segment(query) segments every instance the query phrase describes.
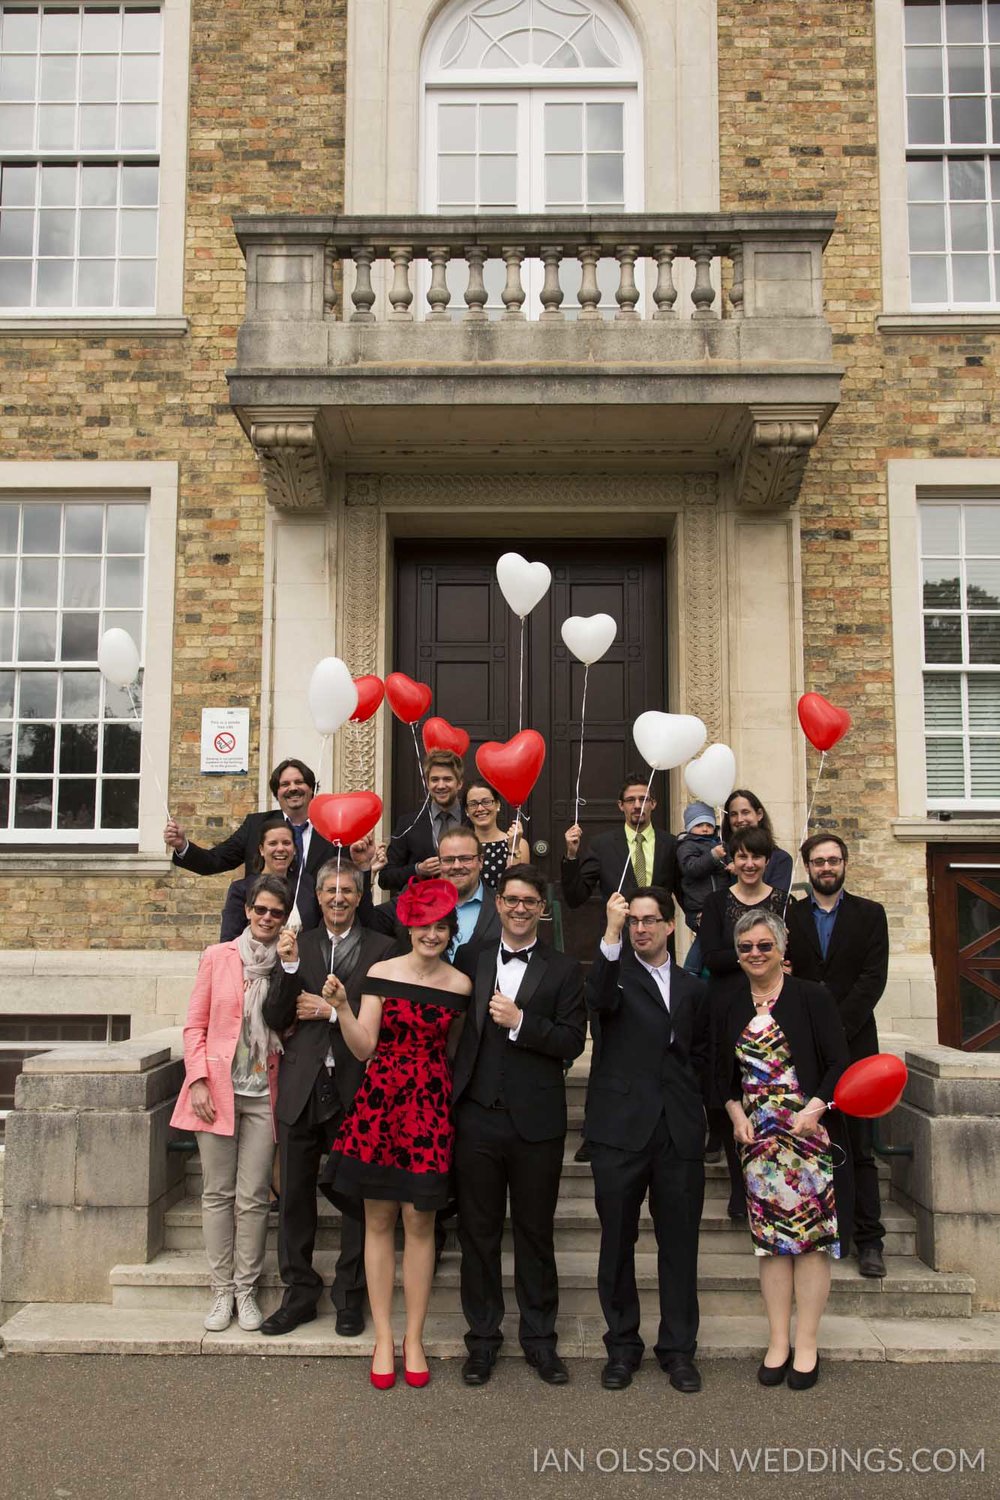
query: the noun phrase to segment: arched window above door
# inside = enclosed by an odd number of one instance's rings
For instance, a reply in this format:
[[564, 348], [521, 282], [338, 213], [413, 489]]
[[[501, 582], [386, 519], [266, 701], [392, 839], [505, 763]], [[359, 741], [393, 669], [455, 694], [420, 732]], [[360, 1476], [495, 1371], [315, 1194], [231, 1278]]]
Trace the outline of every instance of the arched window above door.
[[633, 82], [638, 80], [638, 53], [632, 33], [619, 9], [600, 0], [461, 0], [460, 4], [448, 7], [435, 25], [427, 54], [427, 79], [453, 80], [457, 75], [485, 73], [516, 75], [520, 83], [535, 78], [550, 80], [555, 74], [614, 73]]

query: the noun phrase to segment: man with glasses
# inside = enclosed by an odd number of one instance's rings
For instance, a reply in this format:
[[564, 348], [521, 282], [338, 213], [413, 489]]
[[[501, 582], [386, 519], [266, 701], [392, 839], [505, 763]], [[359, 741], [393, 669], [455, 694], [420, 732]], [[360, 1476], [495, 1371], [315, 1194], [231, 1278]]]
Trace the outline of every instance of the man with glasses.
[[[818, 832], [803, 843], [800, 851], [811, 890], [808, 898], [788, 904], [786, 916], [789, 937], [787, 954], [795, 977], [825, 983], [835, 998], [847, 1038], [851, 1062], [874, 1055], [880, 1050], [874, 1011], [887, 983], [889, 940], [886, 913], [883, 905], [845, 890], [849, 849], [838, 835]], [[861, 1276], [882, 1278], [886, 1271], [883, 1253], [884, 1233], [871, 1121], [846, 1117], [854, 1167], [854, 1235]]]
[[581, 969], [576, 961], [540, 942], [537, 935], [545, 904], [546, 880], [532, 865], [510, 865], [501, 876], [495, 902], [501, 929], [500, 941], [481, 948], [475, 967], [473, 997], [455, 1059], [453, 1093], [456, 1109], [455, 1177], [458, 1197], [462, 1308], [468, 1325], [464, 1383], [477, 1386], [488, 1382], [502, 1341], [501, 1326], [505, 1308], [501, 1251], [508, 1192], [514, 1251], [514, 1286], [520, 1314], [519, 1339], [526, 1358], [545, 1383], [564, 1384], [569, 1375], [557, 1352], [558, 1283], [554, 1247], [554, 1223], [567, 1124], [563, 1063], [583, 1052], [586, 1020]]
[[620, 887], [628, 898], [638, 887], [652, 885], [665, 889], [680, 900], [680, 879], [676, 861], [676, 838], [671, 834], [652, 827], [651, 820], [657, 806], [657, 799], [648, 788], [645, 779], [629, 772], [620, 790], [618, 804], [624, 820], [622, 827], [599, 835], [592, 840], [588, 851], [581, 857], [582, 828], [576, 823], [565, 832], [565, 853], [561, 866], [561, 882], [564, 899], [570, 908], [582, 906], [596, 889], [604, 902]]
[[[492, 894], [482, 882], [482, 850], [477, 834], [471, 828], [458, 828], [441, 836], [438, 854], [439, 874], [455, 884], [459, 897], [456, 913], [458, 930], [448, 950], [448, 958], [472, 977], [474, 973], [476, 956], [483, 946], [498, 941], [500, 934], [500, 921]], [[363, 906], [359, 916], [370, 928], [395, 937], [402, 951], [409, 947], [408, 931], [399, 923], [396, 913], [396, 897], [389, 902], [375, 906], [366, 914]]]
[[616, 892], [607, 900], [605, 933], [586, 984], [587, 1010], [600, 1021], [601, 1048], [592, 1062], [584, 1135], [590, 1146], [596, 1205], [601, 1224], [598, 1290], [607, 1331], [604, 1337], [608, 1358], [601, 1377], [604, 1388], [619, 1391], [629, 1385], [643, 1355], [635, 1261], [640, 1211], [647, 1192], [656, 1240], [660, 1319], [654, 1354], [675, 1390], [696, 1393], [702, 1385], [694, 1360], [699, 1322], [697, 1287], [698, 1240], [704, 1193], [705, 1088], [710, 1042], [707, 987], [670, 961], [668, 945], [673, 926], [671, 893], [654, 885], [637, 888], [628, 900]]

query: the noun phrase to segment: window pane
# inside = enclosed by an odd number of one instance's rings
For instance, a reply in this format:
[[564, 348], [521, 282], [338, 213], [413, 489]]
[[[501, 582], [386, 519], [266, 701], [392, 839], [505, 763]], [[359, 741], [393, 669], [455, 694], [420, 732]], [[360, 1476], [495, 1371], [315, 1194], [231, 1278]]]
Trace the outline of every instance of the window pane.
[[99, 712], [101, 676], [99, 672], [68, 671], [62, 674], [62, 716], [67, 719], [96, 718]]
[[910, 201], [941, 201], [944, 196], [944, 164], [942, 160], [915, 160], [907, 163], [908, 197]]
[[952, 248], [956, 251], [984, 250], [988, 248], [987, 214], [985, 204], [958, 204], [952, 206], [950, 210], [952, 241]]
[[954, 257], [953, 264], [954, 294], [956, 303], [967, 302], [985, 302], [991, 300], [989, 269], [989, 257], [962, 255]]
[[951, 140], [955, 143], [979, 143], [986, 141], [986, 119], [985, 100], [981, 98], [971, 98], [959, 97], [950, 99], [949, 109]]
[[60, 774], [97, 772], [97, 724], [90, 724], [64, 724], [60, 731], [60, 759], [59, 764]]
[[13, 608], [15, 601], [16, 575], [16, 565], [13, 558], [0, 558], [0, 607], [7, 609]]
[[[142, 255], [151, 256], [155, 254], [157, 242], [157, 212], [146, 210], [124, 211], [121, 216], [121, 234], [120, 253], [124, 255]], [[978, 246], [970, 246], [967, 248], [978, 248]], [[513, 157], [510, 161], [513, 165]]]
[[592, 156], [587, 157], [587, 198], [589, 204], [621, 203], [624, 194], [623, 177], [623, 157], [614, 155]]
[[33, 558], [27, 557], [22, 560], [21, 569], [21, 607], [44, 606], [55, 606], [58, 602], [58, 561], [54, 558]]
[[969, 643], [969, 659], [972, 664], [987, 665], [1000, 664], [1000, 615], [990, 616], [971, 615], [968, 621]]
[[962, 653], [962, 633], [960, 616], [925, 616], [924, 624], [925, 662], [932, 664], [943, 664], [961, 662], [963, 658]]
[[948, 180], [950, 197], [954, 199], [983, 199], [986, 195], [985, 163], [981, 160], [951, 159], [948, 163]]
[[967, 47], [949, 47], [947, 51], [948, 63], [949, 92], [959, 94], [981, 94], [985, 92], [984, 53], [980, 47]]
[[944, 139], [944, 110], [942, 101], [930, 98], [917, 98], [907, 100], [908, 141], [912, 144], [942, 144]]
[[14, 827], [19, 828], [50, 828], [52, 815], [52, 782], [44, 780], [18, 780], [16, 784], [14, 815]]
[[81, 58], [80, 71], [80, 98], [87, 103], [114, 103], [118, 96], [118, 58], [111, 56], [91, 56]]
[[54, 672], [37, 672], [25, 671], [20, 674], [19, 714], [22, 719], [43, 718], [54, 718], [57, 711], [58, 678]]
[[[1000, 610], [1000, 557], [992, 561], [968, 562], [966, 568], [967, 590], [967, 605], [970, 610], [985, 609]], [[998, 552], [1000, 552], [1000, 541], [998, 541]]]
[[924, 721], [926, 730], [963, 730], [962, 699], [962, 679], [960, 675], [946, 675], [933, 673], [926, 675], [924, 682]]
[[13, 732], [10, 723], [0, 723], [0, 771], [8, 776], [12, 768], [12, 752]]
[[587, 146], [589, 150], [605, 150], [620, 151], [624, 149], [623, 130], [623, 106], [619, 103], [589, 103], [587, 107], [586, 117], [587, 125]]
[[58, 553], [60, 548], [60, 535], [61, 507], [57, 504], [46, 504], [40, 503], [26, 506], [24, 512], [22, 550], [26, 553]]
[[969, 674], [967, 686], [968, 696], [969, 726], [972, 731], [1000, 731], [1000, 675], [984, 674]]
[[68, 558], [64, 564], [63, 601], [64, 608], [98, 608], [100, 604], [100, 562], [92, 559]]
[[941, 41], [940, 13], [936, 0], [931, 3], [905, 4], [903, 10], [905, 42], [910, 43], [926, 43]]
[[37, 284], [37, 302], [39, 306], [68, 307], [72, 305], [73, 285], [73, 266], [71, 262], [63, 261], [42, 261], [38, 263]]
[[158, 51], [160, 47], [160, 37], [161, 25], [159, 12], [155, 10], [126, 10], [124, 14], [123, 37], [123, 51]]
[[914, 251], [943, 251], [947, 248], [946, 243], [945, 217], [943, 205], [910, 205], [909, 214], [910, 248]]
[[947, 739], [929, 738], [926, 745], [927, 787], [929, 797], [937, 799], [948, 799], [962, 800], [965, 796], [965, 779], [963, 745], [961, 739]]
[[516, 158], [511, 156], [485, 155], [480, 157], [480, 181], [479, 202], [483, 205], [496, 205], [516, 201]]
[[34, 248], [34, 215], [32, 211], [18, 211], [4, 210], [0, 215], [0, 254], [5, 256], [18, 255], [31, 256]]
[[147, 508], [141, 505], [113, 505], [108, 508], [107, 541], [107, 549], [109, 553], [135, 553], [144, 554]]
[[102, 632], [112, 628], [124, 629], [138, 645], [142, 639], [142, 630], [143, 620], [141, 612], [117, 611], [106, 610], [102, 618]]
[[906, 90], [908, 94], [943, 94], [943, 72], [941, 64], [941, 54], [938, 48], [908, 48], [906, 52]]
[[158, 168], [154, 166], [124, 166], [122, 170], [122, 204], [126, 206], [140, 206], [155, 205], [158, 201]]
[[43, 51], [73, 51], [78, 48], [80, 32], [80, 15], [78, 10], [69, 9], [61, 10], [48, 7], [43, 9], [40, 42]]
[[143, 56], [125, 56], [122, 61], [122, 99], [128, 101], [156, 101], [159, 96], [159, 57], [144, 54]]
[[545, 148], [548, 152], [563, 151], [580, 151], [583, 144], [583, 115], [582, 106], [578, 104], [546, 104], [545, 109]]
[[157, 146], [158, 108], [154, 105], [122, 105], [120, 112], [121, 145], [124, 150], [155, 150]]
[[152, 307], [154, 303], [155, 287], [155, 262], [134, 261], [121, 263], [119, 282], [119, 306], [124, 307]]
[[965, 512], [966, 550], [971, 555], [1000, 554], [1000, 505], [978, 505], [967, 507]]
[[38, 214], [39, 228], [39, 239], [38, 246], [39, 254], [45, 256], [68, 256], [74, 254], [75, 222], [75, 213], [71, 210], [43, 210]]
[[51, 772], [54, 768], [55, 744], [55, 728], [53, 724], [35, 723], [28, 724], [22, 723], [18, 726], [17, 739], [17, 770], [21, 772]]
[[39, 99], [47, 101], [65, 101], [75, 99], [77, 88], [77, 59], [73, 56], [43, 56], [41, 60]]
[[1000, 738], [994, 739], [971, 739], [970, 747], [971, 795], [977, 798], [1000, 799]]
[[13, 704], [15, 681], [15, 673], [8, 671], [0, 672], [0, 719], [8, 720], [13, 716]]
[[479, 113], [479, 149], [486, 152], [497, 151], [510, 152], [516, 149], [517, 139], [517, 109], [515, 105], [481, 105]]
[[56, 653], [56, 625], [57, 617], [55, 613], [32, 612], [20, 616], [18, 638], [18, 659], [22, 661], [54, 661]]
[[4, 56], [0, 61], [0, 102], [21, 102], [34, 100], [36, 88], [36, 63], [34, 57]]
[[84, 166], [81, 173], [81, 203], [85, 206], [106, 207], [115, 205], [117, 201], [118, 169], [112, 166]]
[[60, 779], [58, 797], [57, 827], [64, 829], [93, 829], [96, 821], [96, 795], [97, 785], [95, 779], [80, 779], [74, 780]]
[[[117, 687], [109, 683], [105, 688], [104, 703], [104, 719], [132, 720], [135, 718], [127, 689]], [[141, 684], [132, 684], [131, 693], [135, 700], [136, 709], [141, 716]]]
[[101, 553], [103, 542], [103, 507], [96, 505], [74, 505], [66, 507], [66, 551], [74, 553], [97, 554]]
[[471, 203], [476, 201], [475, 194], [475, 157], [469, 156], [439, 157], [439, 201], [443, 204]]
[[946, 261], [944, 257], [913, 256], [910, 263], [911, 271], [911, 293], [914, 303], [919, 304], [940, 303], [948, 301]]
[[4, 51], [36, 51], [38, 43], [38, 12], [4, 9], [2, 16], [2, 30], [0, 30], [0, 41]]
[[137, 780], [103, 780], [102, 785], [102, 801], [101, 828], [130, 828], [138, 825], [138, 802], [139, 784]]
[[17, 505], [0, 503], [0, 553], [9, 553], [16, 552], [19, 526], [20, 509]]
[[142, 606], [142, 560], [137, 558], [109, 557], [106, 566], [105, 601], [108, 607], [117, 609]]
[[472, 105], [441, 105], [438, 110], [439, 149], [443, 151], [474, 151], [476, 143], [476, 107]]
[[983, 17], [982, 6], [978, 0], [948, 0], [944, 7], [947, 39], [949, 43], [958, 42], [979, 42], [983, 40]]
[[4, 141], [6, 150], [23, 150], [31, 148], [32, 143], [35, 112], [33, 106], [0, 104], [0, 140]]
[[61, 650], [60, 655], [63, 660], [80, 660], [91, 661], [96, 660], [100, 634], [99, 624], [100, 618], [98, 612], [82, 613], [66, 612], [62, 616]]
[[106, 724], [104, 731], [104, 772], [138, 773], [140, 769], [140, 726], [134, 723]]
[[13, 657], [14, 624], [15, 620], [13, 613], [0, 612], [0, 660], [9, 662]]
[[74, 106], [56, 105], [41, 105], [38, 111], [38, 143], [41, 150], [71, 150], [74, 145], [76, 111]]
[[77, 305], [81, 307], [110, 307], [114, 305], [114, 261], [82, 261], [79, 269]]
[[921, 542], [921, 550], [924, 555], [958, 557], [961, 551], [961, 511], [957, 505], [938, 505], [928, 504], [919, 506]]
[[[110, 151], [116, 148], [117, 111], [115, 105], [97, 104], [85, 104], [80, 107], [80, 144], [82, 149], [93, 151]], [[123, 146], [127, 144], [123, 139]]]
[[957, 563], [926, 561], [923, 564], [923, 604], [925, 608], [959, 609], [961, 605], [961, 584]]
[[547, 156], [545, 164], [545, 184], [546, 208], [561, 206], [577, 206], [583, 203], [582, 178], [583, 157], [578, 155], [557, 157]]

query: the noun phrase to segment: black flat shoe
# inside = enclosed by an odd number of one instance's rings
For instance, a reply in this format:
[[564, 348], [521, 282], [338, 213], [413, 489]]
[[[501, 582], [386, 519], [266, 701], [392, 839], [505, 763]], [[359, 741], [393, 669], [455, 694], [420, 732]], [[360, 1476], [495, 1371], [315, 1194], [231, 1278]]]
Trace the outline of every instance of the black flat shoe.
[[632, 1382], [632, 1368], [622, 1361], [609, 1359], [602, 1370], [601, 1383], [604, 1389], [617, 1391], [627, 1388]]
[[700, 1374], [692, 1360], [686, 1356], [676, 1355], [666, 1359], [661, 1366], [668, 1377], [673, 1388], [683, 1393], [698, 1393], [702, 1387]]
[[538, 1374], [541, 1380], [550, 1385], [560, 1385], [568, 1383], [569, 1375], [567, 1368], [554, 1349], [544, 1349], [525, 1354], [526, 1361]]
[[464, 1383], [470, 1386], [483, 1386], [490, 1380], [495, 1357], [489, 1350], [476, 1350], [471, 1352], [462, 1367], [462, 1376]]
[[579, 1146], [574, 1154], [573, 1160], [578, 1163], [586, 1163], [591, 1161], [592, 1156], [590, 1143], [585, 1141]]
[[786, 1381], [788, 1388], [799, 1391], [809, 1389], [816, 1384], [818, 1379], [820, 1362], [818, 1352], [813, 1369], [805, 1373], [798, 1371], [793, 1367], [788, 1370]]
[[779, 1367], [771, 1367], [762, 1361], [757, 1372], [757, 1379], [762, 1386], [769, 1387], [777, 1387], [783, 1383], [791, 1367], [795, 1349], [790, 1349], [785, 1361]]
[[262, 1323], [259, 1332], [266, 1336], [273, 1336], [287, 1334], [302, 1324], [315, 1320], [317, 1316], [316, 1306], [295, 1307], [282, 1305]]

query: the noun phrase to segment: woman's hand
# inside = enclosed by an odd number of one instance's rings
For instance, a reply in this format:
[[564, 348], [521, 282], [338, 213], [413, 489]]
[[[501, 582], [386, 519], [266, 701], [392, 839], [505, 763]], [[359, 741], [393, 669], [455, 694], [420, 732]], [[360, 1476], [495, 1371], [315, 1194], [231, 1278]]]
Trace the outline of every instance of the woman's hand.
[[296, 1004], [296, 1019], [302, 1021], [321, 1020], [329, 1020], [335, 1008], [328, 1001], [325, 994], [327, 984], [324, 984], [324, 994], [320, 995], [304, 990], [299, 994]]
[[741, 1105], [731, 1101], [726, 1107], [732, 1121], [734, 1137], [737, 1144], [747, 1146], [753, 1144], [755, 1138], [753, 1127]]
[[287, 926], [280, 931], [277, 947], [277, 954], [280, 961], [284, 963], [297, 963], [299, 959], [296, 931]]
[[216, 1118], [216, 1112], [207, 1080], [202, 1079], [192, 1082], [189, 1093], [189, 1099], [194, 1113], [199, 1120], [208, 1125], [212, 1125]]
[[329, 1014], [332, 1015], [334, 1011], [339, 1011], [347, 1002], [347, 995], [343, 984], [335, 975], [331, 974], [327, 978], [322, 989], [322, 999], [326, 1001], [330, 1008]]
[[826, 1108], [825, 1102], [817, 1098], [812, 1098], [804, 1108], [796, 1113], [792, 1122], [790, 1129], [791, 1134], [798, 1138], [811, 1135], [815, 1130]]

